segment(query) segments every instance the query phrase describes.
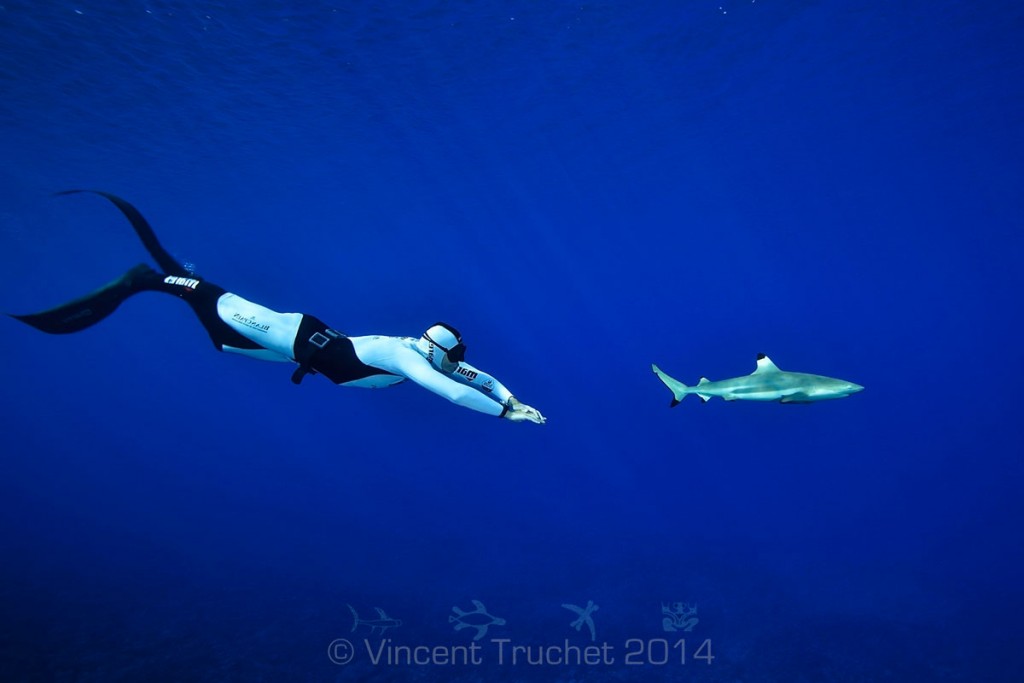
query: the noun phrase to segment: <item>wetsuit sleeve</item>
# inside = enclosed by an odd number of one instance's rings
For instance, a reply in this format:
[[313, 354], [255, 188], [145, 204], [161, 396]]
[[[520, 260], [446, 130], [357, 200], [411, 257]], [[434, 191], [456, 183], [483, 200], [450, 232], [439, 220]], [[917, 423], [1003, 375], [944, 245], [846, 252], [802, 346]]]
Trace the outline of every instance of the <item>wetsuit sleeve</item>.
[[457, 381], [471, 387], [504, 405], [512, 396], [511, 392], [499, 381], [489, 374], [465, 362], [460, 362], [451, 377]]
[[410, 356], [401, 360], [396, 369], [412, 381], [458, 405], [494, 416], [502, 416], [507, 408], [495, 399], [471, 386], [467, 386], [437, 371], [424, 359], [412, 353]]

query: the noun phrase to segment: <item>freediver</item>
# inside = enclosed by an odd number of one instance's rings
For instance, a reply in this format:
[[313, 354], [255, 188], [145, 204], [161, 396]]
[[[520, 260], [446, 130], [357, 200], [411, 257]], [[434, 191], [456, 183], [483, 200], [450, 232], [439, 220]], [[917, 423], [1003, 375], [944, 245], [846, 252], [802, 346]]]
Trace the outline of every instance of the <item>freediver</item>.
[[291, 380], [298, 385], [306, 374], [320, 374], [338, 385], [373, 388], [387, 387], [409, 380], [463, 407], [516, 422], [546, 423], [541, 412], [517, 400], [499, 380], [465, 362], [466, 347], [458, 330], [440, 321], [427, 329], [420, 338], [372, 335], [349, 337], [310, 315], [297, 313], [279, 313], [249, 301], [189, 272], [162, 247], [149, 223], [133, 205], [111, 193], [89, 190], [68, 190], [57, 195], [87, 192], [107, 198], [128, 218], [142, 242], [163, 272], [158, 272], [146, 264], [137, 265], [116, 280], [83, 297], [44, 312], [13, 317], [50, 335], [72, 333], [92, 326], [114, 312], [120, 304], [138, 292], [154, 291], [175, 295], [188, 303], [203, 325], [217, 349], [263, 360], [298, 363]]

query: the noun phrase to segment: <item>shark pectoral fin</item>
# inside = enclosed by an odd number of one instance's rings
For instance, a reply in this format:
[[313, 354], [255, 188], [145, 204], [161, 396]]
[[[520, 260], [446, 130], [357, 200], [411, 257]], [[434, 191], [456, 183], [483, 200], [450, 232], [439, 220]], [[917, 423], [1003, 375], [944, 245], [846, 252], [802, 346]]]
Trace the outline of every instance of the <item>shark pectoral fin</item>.
[[785, 404], [804, 404], [813, 402], [807, 394], [798, 392], [781, 398], [779, 402]]
[[680, 401], [674, 398], [670, 401], [669, 407], [675, 407], [680, 404]]

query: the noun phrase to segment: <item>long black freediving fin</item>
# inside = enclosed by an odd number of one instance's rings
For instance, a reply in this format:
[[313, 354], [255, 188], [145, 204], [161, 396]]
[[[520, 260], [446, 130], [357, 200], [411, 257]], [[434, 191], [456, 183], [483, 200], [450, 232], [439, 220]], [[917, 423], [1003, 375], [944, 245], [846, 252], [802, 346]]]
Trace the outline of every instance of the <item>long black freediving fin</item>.
[[145, 247], [165, 274], [174, 275], [188, 275], [188, 270], [169, 254], [160, 243], [152, 227], [137, 209], [127, 201], [115, 195], [101, 191], [82, 189], [73, 189], [53, 193], [58, 196], [80, 193], [92, 193], [106, 198], [118, 208], [130, 222]]
[[139, 264], [118, 278], [87, 295], [43, 312], [32, 314], [11, 316], [41, 331], [52, 334], [66, 334], [80, 331], [97, 323], [111, 314], [127, 299], [134, 294], [149, 289], [153, 280], [160, 280], [161, 276], [146, 264]]

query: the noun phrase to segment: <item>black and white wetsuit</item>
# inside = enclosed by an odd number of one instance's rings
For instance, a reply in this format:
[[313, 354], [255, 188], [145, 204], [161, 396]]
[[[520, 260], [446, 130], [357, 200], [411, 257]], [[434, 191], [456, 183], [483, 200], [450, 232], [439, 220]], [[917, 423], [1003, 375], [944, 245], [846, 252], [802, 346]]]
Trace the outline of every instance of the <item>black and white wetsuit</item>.
[[292, 380], [298, 383], [306, 373], [320, 373], [338, 385], [375, 388], [392, 386], [408, 379], [458, 405], [494, 416], [504, 416], [509, 409], [512, 393], [492, 376], [464, 362], [441, 362], [434, 343], [427, 339], [381, 336], [345, 336], [313, 316], [297, 313], [279, 313], [244, 299], [190, 273], [162, 247], [150, 225], [135, 207], [113, 194], [90, 190], [69, 190], [58, 194], [92, 193], [108, 199], [124, 214], [151, 255], [164, 272], [159, 273], [143, 263], [94, 292], [42, 313], [12, 316], [40, 330], [53, 334], [73, 333], [93, 325], [110, 315], [123, 301], [140, 292], [155, 291], [178, 296], [190, 305], [218, 349], [265, 360], [299, 363]]
[[451, 372], [443, 372], [430, 361], [436, 349], [423, 339], [375, 335], [350, 337], [334, 330], [314, 316], [297, 313], [280, 313], [245, 299], [207, 281], [188, 276], [169, 276], [151, 271], [135, 275], [133, 286], [137, 291], [158, 291], [176, 295], [184, 300], [192, 307], [219, 350], [268, 361], [299, 362], [338, 385], [371, 388], [389, 387], [408, 379], [458, 405], [494, 416], [504, 416], [512, 393], [493, 376], [463, 361], [451, 366]]

